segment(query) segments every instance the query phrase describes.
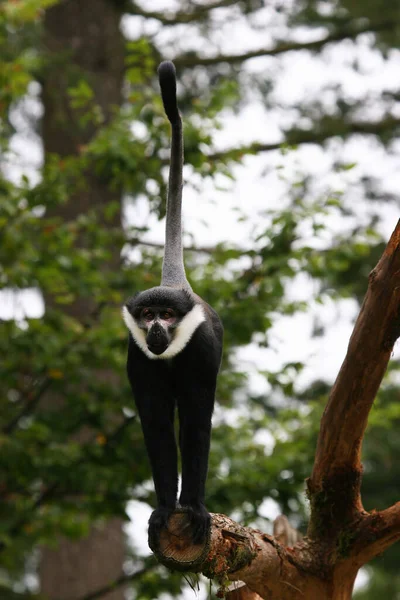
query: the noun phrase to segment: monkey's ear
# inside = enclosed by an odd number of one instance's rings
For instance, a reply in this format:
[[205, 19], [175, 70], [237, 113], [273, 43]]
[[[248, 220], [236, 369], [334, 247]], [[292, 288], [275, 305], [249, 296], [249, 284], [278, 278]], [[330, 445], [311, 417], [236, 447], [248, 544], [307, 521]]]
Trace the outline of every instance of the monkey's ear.
[[136, 308], [135, 297], [136, 296], [131, 296], [124, 304], [122, 309], [124, 313], [126, 309], [131, 315], [133, 315]]

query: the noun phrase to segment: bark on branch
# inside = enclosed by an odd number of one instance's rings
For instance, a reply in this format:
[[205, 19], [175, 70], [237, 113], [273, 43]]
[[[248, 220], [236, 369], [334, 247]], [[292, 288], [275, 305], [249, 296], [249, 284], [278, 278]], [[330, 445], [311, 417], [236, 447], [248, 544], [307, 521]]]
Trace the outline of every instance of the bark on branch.
[[[368, 289], [348, 347], [348, 351], [333, 388], [322, 418], [313, 471], [308, 483], [312, 508], [309, 532], [310, 536], [326, 535], [326, 529], [337, 528], [338, 524], [346, 524], [356, 519], [363, 510], [360, 496], [361, 468], [361, 448], [370, 410], [388, 364], [394, 344], [400, 333], [400, 220], [379, 262], [370, 275]], [[321, 529], [321, 519], [325, 525]]]
[[167, 529], [162, 532], [159, 542], [154, 545], [154, 540], [150, 540], [153, 551], [158, 559], [170, 569], [203, 573], [208, 577], [219, 581], [223, 584], [228, 580], [239, 580], [247, 584], [252, 592], [264, 598], [278, 598], [282, 600], [292, 600], [308, 598], [316, 598], [323, 600], [329, 597], [323, 594], [324, 586], [318, 576], [301, 572], [305, 564], [310, 561], [308, 552], [302, 547], [302, 554], [307, 557], [306, 562], [302, 559], [297, 563], [295, 548], [290, 549], [279, 543], [274, 537], [254, 529], [243, 527], [224, 515], [218, 514], [212, 515], [212, 525], [210, 539], [203, 545], [192, 545], [190, 535], [190, 527], [185, 511], [177, 510], [170, 518]]
[[366, 563], [376, 556], [380, 554], [394, 543], [400, 540], [400, 502], [385, 510], [372, 512], [365, 517], [360, 524], [357, 531], [354, 536], [354, 540], [351, 554], [362, 564]]

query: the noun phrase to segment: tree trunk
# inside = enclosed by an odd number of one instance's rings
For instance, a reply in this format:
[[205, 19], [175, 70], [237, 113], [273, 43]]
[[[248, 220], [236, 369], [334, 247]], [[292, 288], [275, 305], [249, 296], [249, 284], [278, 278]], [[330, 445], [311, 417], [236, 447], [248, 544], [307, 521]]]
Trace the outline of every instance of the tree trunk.
[[[112, 107], [121, 105], [124, 62], [124, 41], [120, 29], [120, 11], [117, 3], [110, 0], [93, 0], [86, 2], [79, 0], [65, 0], [46, 11], [44, 26], [44, 45], [48, 58], [42, 81], [42, 98], [44, 107], [43, 128], [43, 141], [45, 157], [50, 153], [66, 156], [78, 154], [80, 147], [88, 142], [96, 132], [96, 126], [92, 124], [80, 126], [77, 115], [70, 103], [68, 88], [75, 85], [84, 77], [94, 92], [93, 102], [99, 106], [106, 123], [111, 119]], [[122, 572], [125, 550], [121, 519], [115, 518], [93, 528], [87, 538], [77, 541], [60, 538], [56, 548], [43, 548], [39, 574], [42, 594], [47, 598], [60, 600], [83, 596], [118, 578]], [[90, 173], [86, 173], [87, 186], [63, 205], [51, 210], [51, 215], [60, 216], [66, 220], [73, 219], [90, 209], [101, 209], [111, 201], [120, 200], [120, 192], [108, 189], [107, 183]], [[65, 312], [83, 321], [91, 309], [90, 301], [79, 300], [66, 307]], [[104, 595], [104, 600], [124, 600], [123, 588]], [[63, 400], [49, 395], [43, 402], [56, 405]], [[120, 226], [121, 215], [117, 214], [114, 221], [108, 226]], [[119, 261], [119, 249], [116, 248], [112, 260], [113, 265]], [[78, 440], [86, 435], [83, 431], [77, 433]], [[46, 306], [52, 305], [52, 299], [46, 297]]]
[[[121, 573], [125, 554], [125, 547], [123, 534], [121, 526], [121, 520], [116, 518], [108, 521], [101, 527], [93, 527], [89, 535], [85, 538], [78, 541], [73, 541], [63, 538], [59, 538], [57, 548], [43, 548], [40, 568], [40, 580], [41, 590], [44, 596], [50, 599], [65, 600], [73, 598], [81, 598], [108, 583], [117, 579]], [[120, 588], [103, 596], [104, 600], [124, 600], [123, 589]]]

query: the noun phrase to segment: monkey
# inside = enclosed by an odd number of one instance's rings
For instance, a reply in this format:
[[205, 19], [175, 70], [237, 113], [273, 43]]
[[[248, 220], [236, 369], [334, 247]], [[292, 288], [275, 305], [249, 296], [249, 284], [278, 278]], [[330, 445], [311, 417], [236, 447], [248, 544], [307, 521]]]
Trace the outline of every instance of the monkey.
[[[173, 62], [165, 61], [158, 66], [158, 75], [164, 109], [171, 125], [171, 141], [170, 164], [167, 198], [165, 241], [161, 285], [139, 293], [129, 298], [123, 308], [123, 318], [129, 331], [127, 373], [140, 419], [156, 492], [157, 504], [149, 519], [149, 540], [157, 540], [162, 529], [168, 528], [168, 519], [177, 507], [183, 507], [188, 514], [191, 538], [194, 544], [203, 544], [209, 532], [211, 518], [205, 506], [205, 491], [210, 445], [212, 415], [214, 406], [217, 377], [221, 363], [223, 339], [223, 325], [216, 311], [193, 291], [186, 277], [182, 243], [183, 127], [176, 96], [176, 72]], [[181, 458], [181, 491], [178, 505], [178, 454], [174, 423], [176, 408], [179, 416], [179, 446]]]

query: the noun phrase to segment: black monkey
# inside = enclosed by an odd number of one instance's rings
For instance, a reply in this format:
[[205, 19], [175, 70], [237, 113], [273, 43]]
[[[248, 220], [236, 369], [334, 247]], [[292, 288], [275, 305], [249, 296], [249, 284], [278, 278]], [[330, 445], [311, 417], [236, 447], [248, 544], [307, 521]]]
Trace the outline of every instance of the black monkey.
[[123, 318], [130, 332], [127, 365], [128, 375], [139, 414], [152, 470], [158, 505], [149, 519], [149, 539], [157, 539], [161, 529], [167, 526], [169, 516], [176, 507], [178, 484], [177, 449], [174, 430], [174, 412], [177, 405], [179, 419], [179, 442], [182, 466], [182, 488], [179, 500], [179, 505], [188, 508], [193, 543], [203, 543], [210, 526], [210, 516], [205, 507], [205, 491], [215, 390], [222, 352], [223, 327], [218, 315], [209, 305], [193, 292], [186, 278], [183, 259], [181, 220], [183, 151], [182, 122], [177, 105], [175, 68], [172, 62], [166, 61], [160, 64], [158, 72], [164, 108], [172, 127], [171, 155], [166, 220], [166, 236], [161, 285], [131, 297], [123, 308]]

